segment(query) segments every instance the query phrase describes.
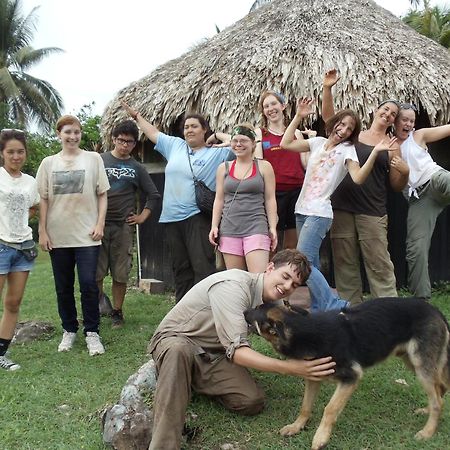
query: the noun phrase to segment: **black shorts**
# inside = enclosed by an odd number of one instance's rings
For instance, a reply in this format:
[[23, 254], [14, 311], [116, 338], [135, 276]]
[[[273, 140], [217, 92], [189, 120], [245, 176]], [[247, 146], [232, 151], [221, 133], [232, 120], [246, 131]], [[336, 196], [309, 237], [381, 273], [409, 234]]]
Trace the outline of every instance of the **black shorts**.
[[295, 205], [299, 196], [302, 187], [289, 191], [276, 191], [277, 211], [278, 217], [277, 230], [282, 231], [289, 229], [295, 229], [296, 227], [295, 215], [294, 211], [295, 209]]

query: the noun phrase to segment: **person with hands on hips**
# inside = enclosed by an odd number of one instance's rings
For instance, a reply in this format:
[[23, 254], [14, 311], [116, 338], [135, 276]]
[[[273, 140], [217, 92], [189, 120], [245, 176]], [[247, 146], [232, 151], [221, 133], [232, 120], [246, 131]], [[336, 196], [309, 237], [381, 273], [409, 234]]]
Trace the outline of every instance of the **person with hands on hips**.
[[[135, 227], [145, 222], [150, 216], [151, 212], [156, 206], [160, 196], [150, 176], [145, 167], [133, 158], [131, 154], [138, 140], [139, 132], [137, 125], [131, 119], [117, 123], [112, 132], [112, 139], [114, 146], [112, 150], [101, 154], [111, 188], [108, 192], [108, 206], [106, 214], [104, 237], [102, 241], [97, 269], [97, 277], [100, 299], [103, 294], [103, 281], [109, 270], [112, 278], [112, 287], [113, 309], [111, 313], [112, 327], [117, 328], [122, 326], [124, 322], [122, 306], [124, 302], [133, 256], [133, 239]], [[141, 194], [138, 198], [143, 198], [142, 210], [139, 214], [135, 213], [137, 192]]]
[[252, 126], [247, 124], [234, 126], [231, 137], [231, 148], [236, 157], [234, 161], [220, 164], [217, 170], [216, 189], [209, 240], [212, 245], [219, 245], [219, 250], [223, 253], [226, 269], [238, 268], [255, 273], [263, 272], [269, 261], [269, 251], [275, 251], [277, 244], [277, 210], [275, 194], [275, 177], [271, 164], [264, 160], [255, 160], [254, 155], [256, 144], [256, 137]]

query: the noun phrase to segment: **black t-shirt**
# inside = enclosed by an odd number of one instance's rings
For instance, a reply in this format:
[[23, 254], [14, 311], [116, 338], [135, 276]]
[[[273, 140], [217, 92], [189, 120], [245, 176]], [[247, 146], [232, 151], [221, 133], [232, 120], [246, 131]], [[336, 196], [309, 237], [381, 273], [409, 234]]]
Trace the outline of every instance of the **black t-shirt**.
[[138, 190], [142, 192], [145, 198], [145, 203], [143, 207], [153, 210], [160, 196], [150, 176], [143, 165], [139, 163], [132, 157], [125, 160], [115, 158], [110, 151], [101, 154], [110, 185], [110, 189], [107, 194], [108, 198], [108, 203], [106, 217], [106, 222], [125, 222], [128, 215], [136, 210], [136, 193]]
[[[348, 174], [331, 197], [333, 210], [340, 210], [356, 214], [361, 214], [380, 217], [386, 215], [387, 188], [389, 181], [389, 166], [388, 151], [383, 151], [377, 155], [374, 166], [366, 180], [362, 185], [357, 185]], [[365, 163], [374, 147], [359, 142], [355, 145], [360, 166]]]

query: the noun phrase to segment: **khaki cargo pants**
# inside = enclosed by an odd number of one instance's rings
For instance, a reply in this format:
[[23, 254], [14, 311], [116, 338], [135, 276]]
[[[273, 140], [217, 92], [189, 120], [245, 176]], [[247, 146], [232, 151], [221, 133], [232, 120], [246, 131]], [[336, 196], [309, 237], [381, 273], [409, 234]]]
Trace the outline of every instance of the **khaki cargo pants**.
[[158, 377], [153, 406], [153, 432], [149, 450], [178, 450], [180, 447], [186, 411], [191, 395], [191, 388], [199, 393], [214, 397], [228, 409], [244, 415], [255, 415], [263, 410], [265, 402], [264, 393], [250, 374], [248, 370], [227, 360], [224, 355], [210, 361], [207, 353], [201, 353], [201, 348], [194, 345], [183, 337], [174, 336], [162, 339], [153, 352], [153, 357], [158, 373]]

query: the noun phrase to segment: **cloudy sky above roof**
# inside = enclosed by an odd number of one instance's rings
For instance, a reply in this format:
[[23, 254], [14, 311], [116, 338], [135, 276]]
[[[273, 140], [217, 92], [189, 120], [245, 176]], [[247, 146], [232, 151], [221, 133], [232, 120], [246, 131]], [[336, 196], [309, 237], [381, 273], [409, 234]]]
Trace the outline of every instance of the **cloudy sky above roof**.
[[[78, 0], [74, 2], [62, 2], [58, 0], [22, 0], [23, 11], [26, 15], [36, 6], [40, 6], [38, 13], [38, 27], [33, 44], [35, 48], [56, 46], [65, 49], [64, 53], [51, 56], [32, 70], [31, 74], [49, 81], [62, 95], [67, 113], [75, 113], [85, 104], [95, 102], [94, 112], [101, 114], [107, 104], [120, 89], [150, 73], [154, 68], [186, 52], [197, 43], [214, 35], [217, 27], [223, 29], [233, 24], [247, 14], [255, 0], [195, 0], [190, 2], [182, 0], [130, 0], [115, 3], [108, 0]], [[409, 0], [374, 0], [397, 16], [404, 15], [410, 6]], [[444, 5], [446, 0], [434, 0], [432, 4]]]

